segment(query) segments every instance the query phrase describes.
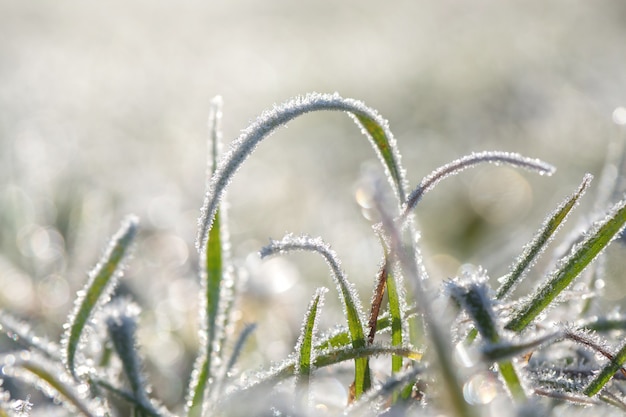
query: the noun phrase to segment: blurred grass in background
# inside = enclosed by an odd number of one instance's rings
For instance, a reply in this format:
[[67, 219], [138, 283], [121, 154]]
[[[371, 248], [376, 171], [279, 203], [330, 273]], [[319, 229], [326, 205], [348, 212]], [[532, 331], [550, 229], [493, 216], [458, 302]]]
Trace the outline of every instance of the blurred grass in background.
[[[310, 91], [333, 92], [363, 100], [387, 118], [397, 138], [412, 186], [437, 166], [471, 152], [494, 149], [517, 152], [549, 161], [560, 169], [553, 178], [539, 178], [500, 167], [482, 167], [439, 186], [418, 208], [424, 247], [436, 278], [446, 278], [465, 262], [483, 264], [496, 278], [511, 261], [488, 255], [518, 252], [547, 212], [577, 185], [585, 171], [600, 175], [609, 144], [625, 133], [610, 120], [615, 108], [626, 104], [626, 4], [620, 1], [396, 1], [392, 2], [270, 1], [194, 1], [22, 2], [0, 0], [0, 307], [41, 323], [39, 331], [56, 338], [89, 268], [123, 215], [131, 211], [141, 217], [141, 237], [120, 291], [132, 293], [144, 308], [140, 339], [148, 357], [160, 398], [178, 404], [195, 348], [197, 295], [195, 229], [205, 181], [206, 121], [211, 96], [224, 96], [224, 130], [227, 142], [270, 104]], [[377, 162], [348, 117], [325, 113], [299, 118], [262, 145], [236, 178], [229, 194], [231, 226], [235, 256], [248, 272], [248, 288], [241, 312], [274, 344], [244, 360], [253, 368], [264, 360], [283, 358], [294, 342], [306, 302], [318, 282], [330, 283], [324, 263], [305, 255], [260, 262], [254, 253], [271, 237], [278, 238], [288, 231], [322, 236], [339, 254], [349, 275], [368, 296], [380, 256], [377, 243], [359, 206], [359, 177]], [[616, 302], [626, 294], [615, 284], [607, 291]], [[322, 324], [341, 320], [326, 313]]]

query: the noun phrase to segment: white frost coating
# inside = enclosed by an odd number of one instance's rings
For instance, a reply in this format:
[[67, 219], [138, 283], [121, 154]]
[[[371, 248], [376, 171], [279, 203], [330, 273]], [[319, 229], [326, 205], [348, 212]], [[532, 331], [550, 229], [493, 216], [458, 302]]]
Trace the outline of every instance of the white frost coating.
[[526, 169], [541, 175], [551, 175], [556, 171], [555, 167], [541, 160], [525, 157], [519, 154], [499, 151], [484, 151], [470, 154], [438, 168], [422, 180], [420, 184], [408, 197], [402, 215], [402, 219], [406, 218], [409, 212], [413, 210], [424, 194], [436, 186], [438, 182], [450, 176], [457, 174], [466, 169], [482, 163], [490, 163], [498, 165], [505, 164]]
[[[392, 181], [392, 175], [384, 162], [386, 173], [400, 201], [404, 201], [406, 183], [404, 170], [400, 167], [400, 157], [395, 141], [386, 121], [378, 113], [361, 102], [356, 100], [343, 98], [338, 94], [326, 94], [313, 93], [297, 97], [262, 114], [232, 142], [230, 149], [221, 159], [215, 172], [210, 181], [201, 216], [197, 245], [200, 251], [206, 243], [207, 237], [220, 201], [225, 190], [237, 170], [263, 139], [273, 133], [276, 129], [303, 114], [315, 111], [324, 110], [346, 111], [354, 115], [366, 117], [380, 126], [389, 140], [392, 156], [401, 171], [397, 173], [401, 180], [399, 187]], [[367, 136], [373, 144], [373, 141], [368, 133]], [[381, 159], [378, 149], [374, 146]]]
[[324, 257], [331, 270], [333, 279], [336, 285], [344, 311], [344, 315], [346, 315], [347, 305], [346, 299], [351, 299], [357, 311], [358, 316], [362, 328], [363, 318], [364, 316], [362, 307], [353, 284], [349, 282], [341, 268], [339, 260], [335, 252], [320, 238], [314, 238], [305, 235], [295, 236], [292, 234], [287, 234], [279, 241], [271, 240], [269, 245], [262, 248], [260, 254], [262, 258], [276, 254], [300, 250], [317, 252]]

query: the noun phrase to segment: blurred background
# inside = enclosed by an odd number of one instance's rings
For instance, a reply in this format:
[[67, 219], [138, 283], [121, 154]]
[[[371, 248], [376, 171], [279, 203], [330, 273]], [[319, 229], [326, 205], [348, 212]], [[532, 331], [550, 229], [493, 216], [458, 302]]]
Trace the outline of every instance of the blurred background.
[[[439, 185], [417, 209], [427, 263], [434, 279], [450, 278], [465, 262], [484, 266], [494, 278], [501, 276], [548, 212], [576, 188], [586, 171], [600, 177], [607, 157], [624, 136], [626, 93], [626, 3], [619, 1], [396, 1], [384, 3], [368, 0], [346, 2], [267, 0], [195, 1], [0, 1], [0, 307], [35, 322], [37, 332], [57, 340], [75, 295], [126, 213], [140, 216], [142, 233], [119, 292], [131, 294], [143, 308], [140, 339], [158, 395], [169, 404], [180, 404], [197, 343], [196, 324], [198, 284], [194, 239], [205, 184], [207, 121], [210, 99], [219, 94], [224, 98], [223, 136], [227, 144], [263, 110], [296, 95], [311, 92], [332, 92], [362, 100], [387, 118], [398, 142], [412, 187], [436, 167], [473, 151], [504, 150], [544, 159], [559, 168], [552, 178], [492, 165], [474, 169]], [[337, 252], [367, 306], [381, 254], [358, 198], [362, 175], [378, 165], [374, 152], [351, 120], [341, 113], [316, 113], [297, 119], [265, 141], [239, 172], [228, 192], [234, 258], [246, 280], [240, 306], [243, 321], [260, 323], [245, 366], [255, 367], [285, 357], [291, 350], [307, 302], [318, 285], [332, 286], [325, 264], [313, 254], [303, 254], [261, 262], [255, 253], [271, 238], [280, 238], [286, 231], [322, 236]], [[569, 228], [606, 202], [598, 202], [596, 183]], [[625, 297], [626, 286], [607, 283], [609, 299], [617, 305]], [[341, 314], [325, 310], [322, 328], [341, 322]], [[339, 306], [331, 292], [327, 305]]]

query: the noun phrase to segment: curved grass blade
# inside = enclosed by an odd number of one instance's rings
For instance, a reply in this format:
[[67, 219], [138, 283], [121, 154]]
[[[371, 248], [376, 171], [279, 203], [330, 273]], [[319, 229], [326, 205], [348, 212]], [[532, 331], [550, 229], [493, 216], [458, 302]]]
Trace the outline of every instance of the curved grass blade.
[[548, 279], [520, 309], [515, 312], [511, 320], [506, 324], [505, 328], [514, 331], [519, 332], [526, 328], [543, 310], [551, 304], [554, 300], [602, 251], [624, 228], [626, 221], [626, 200], [622, 200], [614, 206], [604, 220], [595, 226], [588, 232], [585, 240], [574, 248], [571, 254], [559, 262], [557, 268]]
[[221, 198], [227, 186], [237, 170], [262, 140], [281, 126], [303, 114], [315, 111], [324, 110], [344, 111], [353, 115], [372, 143], [383, 164], [400, 203], [404, 203], [406, 182], [404, 171], [400, 164], [400, 157], [395, 141], [386, 121], [374, 110], [357, 100], [343, 98], [337, 94], [319, 94], [315, 93], [295, 98], [271, 110], [265, 112], [234, 141], [229, 152], [224, 155], [211, 179], [202, 212], [197, 244], [200, 249], [204, 246]]
[[307, 310], [296, 348], [296, 355], [297, 359], [296, 368], [296, 382], [301, 400], [298, 404], [308, 404], [309, 398], [309, 388], [310, 378], [313, 368], [314, 355], [313, 342], [313, 338], [317, 325], [317, 317], [323, 303], [324, 294], [327, 292], [327, 288], [319, 288], [316, 292]]
[[36, 351], [48, 358], [54, 361], [61, 361], [60, 349], [57, 344], [35, 334], [32, 330], [29, 324], [21, 321], [1, 310], [0, 311], [0, 331], [6, 334], [10, 339], [19, 344], [25, 349], [31, 349]]
[[526, 245], [522, 255], [517, 259], [516, 263], [511, 266], [510, 271], [504, 278], [501, 285], [496, 292], [496, 299], [505, 299], [506, 297], [523, 278], [526, 272], [549, 244], [560, 227], [566, 220], [572, 209], [577, 206], [579, 200], [587, 190], [593, 178], [592, 174], [586, 174], [582, 182], [576, 192], [560, 204], [558, 208], [544, 222], [539, 230], [530, 243]]
[[123, 262], [130, 250], [131, 244], [137, 232], [138, 220], [136, 216], [128, 216], [119, 230], [113, 237], [106, 252], [97, 265], [90, 273], [88, 282], [77, 298], [74, 310], [71, 315], [63, 337], [64, 355], [64, 363], [71, 375], [76, 378], [76, 355], [86, 326], [93, 313], [107, 301], [116, 284], [117, 278], [121, 275], [123, 268]]
[[555, 172], [555, 168], [551, 165], [538, 159], [528, 158], [516, 153], [503, 152], [497, 151], [484, 151], [466, 156], [454, 161], [439, 168], [423, 179], [415, 190], [410, 193], [404, 206], [400, 221], [404, 221], [412, 210], [414, 209], [425, 193], [429, 191], [442, 180], [453, 175], [455, 175], [466, 169], [483, 163], [506, 164], [517, 167], [524, 168], [542, 175], [551, 175]]
[[[58, 363], [52, 362], [33, 352], [28, 353], [30, 354], [13, 356], [9, 365], [5, 365], [4, 371], [17, 378], [43, 391], [46, 396], [57, 401], [71, 411], [77, 411], [85, 417], [97, 417], [105, 415], [108, 411], [103, 401], [96, 399], [87, 398], [84, 394], [87, 390], [77, 384], [72, 376], [67, 373]], [[1, 362], [6, 363], [6, 358]]]
[[[297, 250], [313, 251], [323, 256], [330, 268], [344, 309], [350, 333], [352, 346], [356, 349], [364, 348], [367, 344], [361, 317], [363, 317], [356, 293], [353, 287], [347, 280], [340, 266], [335, 253], [320, 239], [314, 239], [307, 236], [296, 237], [292, 235], [287, 235], [280, 241], [273, 241], [261, 250], [261, 257]], [[369, 365], [366, 357], [355, 360], [355, 393], [356, 399], [371, 387], [371, 379]]]

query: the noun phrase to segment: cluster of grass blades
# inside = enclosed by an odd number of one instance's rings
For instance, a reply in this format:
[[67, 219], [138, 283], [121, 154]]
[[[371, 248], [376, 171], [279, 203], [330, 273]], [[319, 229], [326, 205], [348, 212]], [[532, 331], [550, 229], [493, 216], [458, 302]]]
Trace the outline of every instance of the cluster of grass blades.
[[[486, 272], [480, 267], [467, 269], [438, 288], [429, 280], [418, 245], [419, 232], [412, 213], [424, 195], [444, 179], [479, 164], [507, 165], [550, 176], [555, 168], [544, 162], [508, 152], [477, 152], [436, 169], [411, 191], [396, 144], [385, 119], [361, 102], [334, 95], [311, 94], [291, 100], [264, 113], [232, 143], [229, 151], [221, 153], [221, 99], [212, 101], [207, 191], [200, 220], [197, 244], [201, 284], [200, 346], [189, 384], [183, 414], [188, 417], [235, 415], [310, 415], [320, 412], [311, 401], [311, 388], [320, 369], [341, 364], [352, 368], [350, 395], [342, 412], [349, 415], [450, 415], [455, 416], [502, 415], [547, 415], [565, 406], [597, 413], [626, 412], [625, 362], [626, 344], [612, 346], [610, 336], [626, 331], [626, 318], [585, 316], [594, 294], [591, 290], [570, 290], [573, 281], [600, 279], [603, 270], [590, 265], [622, 231], [626, 222], [626, 199], [617, 202], [581, 236], [572, 241], [570, 250], [539, 280], [534, 292], [515, 300], [511, 292], [526, 277], [591, 184], [592, 176], [586, 173], [579, 187], [551, 213], [493, 290]], [[381, 242], [381, 269], [372, 273], [373, 295], [367, 312], [332, 248], [319, 237], [289, 234], [260, 250], [261, 257], [278, 256], [297, 250], [318, 254], [327, 262], [346, 321], [331, 331], [320, 331], [318, 324], [329, 289], [317, 288], [304, 314], [302, 329], [292, 355], [268, 370], [242, 377], [235, 364], [255, 326], [247, 325], [236, 334], [234, 323], [238, 275], [232, 265], [223, 197], [231, 179], [259, 143], [279, 127], [306, 113], [321, 110], [343, 111], [353, 118], [380, 158], [396, 203], [385, 202], [384, 181], [372, 180], [370, 191], [380, 222], [371, 226]], [[168, 416], [173, 414], [151, 395], [136, 339], [139, 307], [129, 299], [112, 296], [138, 229], [138, 220], [132, 216], [126, 219], [77, 298], [60, 343], [46, 341], [6, 311], [0, 312], [0, 329], [16, 343], [16, 350], [0, 354], [1, 378], [22, 380], [45, 393], [68, 415], [118, 416], [117, 404], [124, 403], [133, 416]], [[0, 416], [40, 415], [29, 399], [14, 399], [0, 389]], [[390, 358], [386, 372], [373, 371], [372, 362], [377, 358]], [[587, 301], [576, 317], [571, 315], [582, 296]], [[559, 310], [569, 311], [568, 322], [559, 322]]]

